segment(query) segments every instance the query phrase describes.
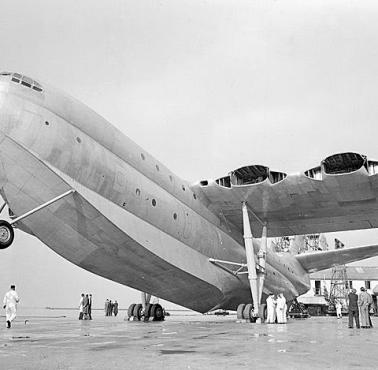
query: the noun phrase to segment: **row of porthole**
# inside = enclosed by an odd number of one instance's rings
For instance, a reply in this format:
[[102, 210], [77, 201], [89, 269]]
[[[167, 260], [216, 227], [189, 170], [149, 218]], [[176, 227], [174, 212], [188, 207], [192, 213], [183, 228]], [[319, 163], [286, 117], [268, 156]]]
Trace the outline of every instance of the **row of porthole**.
[[[141, 155], [142, 160], [145, 160], [146, 158], [144, 154], [142, 152]], [[157, 171], [160, 171], [160, 169], [159, 165], [156, 164], [155, 166]], [[171, 182], [173, 182], [173, 178], [172, 175], [169, 175], [169, 178]], [[184, 185], [182, 185], [182, 190], [185, 191], [186, 189]], [[197, 199], [196, 193], [195, 195], [193, 192], [193, 198], [196, 199]]]
[[[80, 137], [76, 137], [76, 141], [79, 143], [81, 143], [81, 141]], [[47, 121], [45, 121], [45, 125], [48, 126], [51, 124]]]
[[[153, 198], [151, 202], [153, 204], [151, 205], [155, 207], [157, 204], [156, 200]], [[141, 193], [139, 188], [137, 188], [136, 191], [136, 195], [139, 196], [140, 196]], [[176, 220], [177, 220], [177, 213], [173, 213], [173, 219]]]
[[[79, 143], [81, 143], [81, 139], [78, 137], [76, 137], [76, 141]], [[145, 159], [145, 157], [143, 153], [141, 153], [141, 157], [144, 161]], [[171, 183], [173, 180], [173, 178], [170, 174], [169, 176]], [[156, 165], [157, 172], [158, 171], [160, 171], [160, 169], [158, 165]], [[196, 195], [197, 194], [193, 193], [193, 198], [196, 199], [197, 199]], [[185, 191], [186, 189], [184, 185], [182, 185], [182, 190]], [[48, 120], [47, 122], [46, 120], [45, 123], [48, 127], [49, 123]]]
[[[79, 143], [81, 143], [81, 139], [78, 137], [76, 137], [76, 141]], [[153, 206], [156, 206], [156, 201], [157, 200], [153, 199]], [[137, 195], [139, 195], [141, 190], [137, 189], [136, 190]], [[143, 153], [141, 153], [141, 156], [144, 161], [145, 159], [145, 157]], [[158, 171], [160, 171], [160, 169], [158, 165], [156, 165], [157, 172]], [[193, 198], [196, 199], [197, 199], [196, 194], [193, 193]], [[184, 191], [186, 190], [184, 185], [182, 185], [182, 190]], [[170, 174], [169, 177], [172, 182], [173, 180], [173, 178]], [[48, 120], [47, 122], [46, 120], [45, 123], [48, 127], [49, 123]], [[176, 216], [175, 220], [177, 218], [177, 214]]]
[[[76, 137], [76, 141], [79, 143], [81, 143], [81, 141], [80, 137]], [[196, 199], [197, 199], [196, 194], [193, 193], [193, 198]], [[145, 157], [142, 152], [141, 156], [144, 161]], [[158, 165], [156, 165], [156, 168], [159, 172], [160, 170], [160, 169]], [[186, 190], [184, 185], [182, 185], [182, 190], [184, 191]], [[170, 174], [169, 177], [172, 182], [173, 180], [173, 178]], [[49, 125], [49, 122], [47, 121], [44, 122], [46, 123], [44, 124]], [[137, 191], [138, 189], [140, 193], [140, 191], [138, 188]]]
[[[79, 143], [81, 143], [81, 139], [78, 137], [76, 137], [76, 141]], [[145, 159], [145, 157], [143, 153], [141, 153], [141, 157], [144, 161]], [[171, 183], [173, 180], [173, 178], [170, 174], [169, 176]], [[160, 168], [157, 164], [156, 167], [157, 171], [160, 171]], [[185, 191], [186, 189], [184, 185], [182, 185], [182, 190]], [[196, 199], [197, 199], [196, 194], [193, 193], [193, 198]], [[47, 122], [46, 120], [45, 123], [48, 127], [49, 123], [48, 120]]]

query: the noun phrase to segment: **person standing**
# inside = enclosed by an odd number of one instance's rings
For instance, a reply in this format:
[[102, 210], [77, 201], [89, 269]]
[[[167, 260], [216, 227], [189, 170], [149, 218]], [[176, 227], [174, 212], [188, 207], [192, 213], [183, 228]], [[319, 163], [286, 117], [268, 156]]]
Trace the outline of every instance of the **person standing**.
[[89, 301], [88, 312], [89, 320], [92, 320], [91, 310], [92, 306], [92, 294], [89, 294]]
[[113, 307], [114, 316], [117, 316], [118, 312], [118, 302], [115, 300]]
[[360, 319], [361, 327], [364, 328], [371, 328], [370, 324], [369, 307], [372, 302], [372, 298], [371, 297], [366, 291], [364, 287], [360, 287], [361, 292], [357, 301], [360, 311]]
[[15, 285], [11, 285], [10, 289], [5, 295], [3, 301], [3, 308], [5, 309], [6, 315], [6, 320], [7, 328], [11, 328], [11, 322], [16, 318], [17, 304], [18, 303], [20, 299], [16, 291], [15, 290]]
[[276, 317], [276, 301], [273, 294], [269, 295], [266, 301], [267, 307], [267, 318], [266, 323], [275, 323]]
[[104, 311], [105, 309], [105, 316], [108, 316], [109, 303], [109, 299], [108, 298], [105, 302]]
[[83, 299], [83, 318], [84, 320], [88, 320], [89, 317], [88, 316], [89, 300], [88, 294], [86, 294]]
[[337, 318], [338, 319], [342, 318], [342, 305], [340, 301], [338, 300], [337, 299], [335, 306], [336, 310], [336, 314]]
[[283, 294], [284, 293], [280, 293], [277, 298], [277, 304], [276, 308], [277, 316], [277, 322], [280, 323], [285, 323], [287, 322], [286, 317], [286, 311], [287, 309], [286, 300]]
[[109, 301], [108, 310], [108, 316], [112, 316], [113, 310], [113, 305], [112, 300]]
[[353, 318], [354, 318], [356, 325], [356, 326], [359, 330], [360, 326], [359, 315], [358, 304], [358, 297], [356, 293], [356, 289], [353, 288], [349, 294], [348, 295], [349, 304], [348, 309], [349, 324], [348, 326], [349, 328], [353, 328]]
[[79, 304], [79, 320], [82, 320], [83, 318], [83, 305], [84, 295], [82, 292]]

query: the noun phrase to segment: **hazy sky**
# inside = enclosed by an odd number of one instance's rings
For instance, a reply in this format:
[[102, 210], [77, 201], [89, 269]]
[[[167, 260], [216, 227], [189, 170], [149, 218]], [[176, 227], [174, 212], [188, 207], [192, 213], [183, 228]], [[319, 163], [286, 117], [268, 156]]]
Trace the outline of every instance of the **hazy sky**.
[[[0, 16], [0, 69], [20, 72], [37, 80], [57, 86], [90, 106], [179, 175], [191, 181], [222, 176], [241, 165], [264, 164], [275, 170], [292, 173], [312, 168], [328, 155], [338, 152], [356, 151], [378, 160], [378, 115], [378, 3], [374, 1], [212, 1], [125, 1], [73, 1], [34, 1], [2, 0]], [[107, 298], [118, 299], [124, 307], [139, 297], [136, 292], [86, 272], [62, 259], [37, 240], [18, 231], [13, 247], [0, 253], [0, 292], [5, 291], [10, 283], [15, 282], [26, 306], [74, 306], [81, 291], [92, 291], [98, 303]], [[378, 242], [378, 231], [370, 231], [336, 234], [349, 246]]]

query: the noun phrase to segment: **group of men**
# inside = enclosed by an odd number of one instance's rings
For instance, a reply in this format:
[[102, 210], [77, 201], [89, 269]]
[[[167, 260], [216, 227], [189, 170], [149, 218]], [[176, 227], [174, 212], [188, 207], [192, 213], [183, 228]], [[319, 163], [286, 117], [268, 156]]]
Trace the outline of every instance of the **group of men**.
[[373, 300], [371, 296], [364, 287], [361, 287], [361, 292], [358, 296], [356, 293], [356, 289], [352, 289], [348, 296], [349, 302], [349, 328], [353, 328], [353, 323], [354, 325], [353, 318], [354, 318], [357, 328], [371, 328], [373, 327], [370, 316], [370, 310], [372, 303], [373, 305]]
[[277, 323], [282, 324], [287, 322], [287, 307], [286, 300], [282, 292], [277, 297], [273, 294], [269, 295], [266, 302], [267, 306], [267, 318], [266, 323], [270, 324]]
[[15, 285], [11, 285], [9, 290], [5, 295], [3, 301], [3, 308], [5, 309], [6, 317], [6, 326], [7, 328], [11, 328], [11, 324], [14, 319], [16, 318], [17, 304], [18, 303], [20, 299], [15, 289]]
[[82, 293], [81, 296], [79, 306], [79, 320], [92, 320], [91, 310], [92, 306], [92, 294], [86, 294]]
[[105, 316], [112, 316], [114, 313], [114, 316], [117, 316], [118, 312], [118, 303], [115, 299], [114, 304], [111, 300], [107, 299], [105, 302], [105, 306], [104, 308], [105, 312]]

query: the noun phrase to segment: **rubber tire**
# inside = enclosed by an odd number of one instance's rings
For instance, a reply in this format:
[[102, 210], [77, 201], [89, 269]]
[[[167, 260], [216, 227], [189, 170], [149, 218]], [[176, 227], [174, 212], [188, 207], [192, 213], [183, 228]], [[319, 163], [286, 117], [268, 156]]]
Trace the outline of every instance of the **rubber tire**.
[[245, 304], [239, 304], [237, 308], [237, 319], [239, 320], [243, 319], [243, 311], [244, 313]]
[[133, 316], [134, 309], [136, 304], [131, 304], [128, 309], [128, 313], [126, 314], [128, 314], [128, 318], [134, 317]]
[[0, 233], [4, 232], [5, 234], [6, 232], [6, 238], [4, 242], [2, 239], [1, 237], [0, 239], [0, 249], [5, 249], [9, 247], [12, 243], [14, 239], [14, 232], [13, 228], [8, 222], [4, 220], [0, 220]]
[[133, 311], [133, 315], [139, 322], [141, 318], [141, 315], [143, 308], [142, 304], [136, 304]]
[[159, 304], [153, 304], [151, 310], [151, 317], [153, 317], [153, 320], [156, 321], [163, 321], [164, 319], [164, 312], [162, 306]]
[[262, 303], [259, 308], [259, 318], [260, 318], [262, 323], [266, 321], [267, 317], [267, 308], [265, 303]]
[[246, 304], [243, 311], [243, 318], [249, 320], [251, 320], [253, 316], [252, 315], [253, 305], [251, 304]]

